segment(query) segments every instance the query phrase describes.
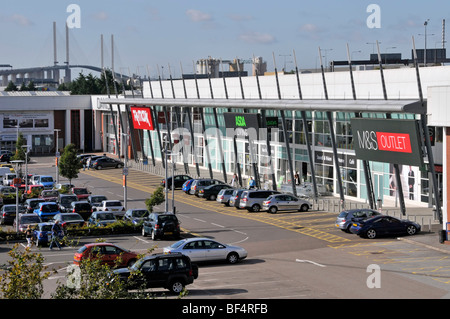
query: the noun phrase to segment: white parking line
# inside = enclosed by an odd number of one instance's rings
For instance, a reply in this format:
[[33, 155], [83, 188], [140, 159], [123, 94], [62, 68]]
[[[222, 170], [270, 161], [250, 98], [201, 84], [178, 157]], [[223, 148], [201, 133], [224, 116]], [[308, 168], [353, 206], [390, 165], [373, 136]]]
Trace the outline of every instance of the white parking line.
[[225, 226], [213, 223], [210, 223], [213, 225], [218, 227], [225, 228]]
[[326, 267], [326, 266], [312, 261], [306, 260], [302, 260], [296, 259], [296, 262], [303, 263], [308, 263], [321, 267]]
[[195, 218], [193, 219], [201, 222], [205, 222], [206, 224], [206, 221], [201, 219]]

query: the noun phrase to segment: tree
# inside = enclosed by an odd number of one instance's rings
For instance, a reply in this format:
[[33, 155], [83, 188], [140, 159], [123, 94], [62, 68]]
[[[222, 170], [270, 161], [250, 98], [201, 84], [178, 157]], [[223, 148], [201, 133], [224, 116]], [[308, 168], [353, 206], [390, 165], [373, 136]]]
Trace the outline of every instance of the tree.
[[78, 178], [78, 173], [82, 167], [81, 163], [77, 157], [77, 150], [74, 144], [68, 144], [64, 149], [59, 161], [58, 168], [59, 166], [59, 174], [69, 180], [70, 185], [73, 178]]
[[23, 136], [22, 132], [19, 132], [18, 135], [16, 143], [16, 148], [15, 155], [10, 159], [15, 160], [21, 160], [25, 161], [26, 160], [26, 156], [25, 151], [22, 147], [22, 146], [27, 144], [27, 141]]
[[151, 197], [145, 200], [145, 203], [149, 212], [153, 212], [153, 207], [158, 205], [164, 202], [165, 201], [164, 188], [161, 186], [159, 186], [154, 192]]
[[16, 85], [11, 81], [10, 81], [7, 86], [4, 90], [5, 91], [16, 91], [18, 90]]
[[9, 265], [7, 270], [0, 277], [0, 297], [3, 299], [37, 299], [41, 298], [44, 292], [43, 285], [43, 280], [48, 278], [51, 272], [44, 272], [45, 268], [44, 263], [44, 257], [39, 253], [32, 253], [29, 247], [24, 250], [26, 251], [18, 251], [19, 244], [16, 244], [9, 253], [12, 260], [7, 262]]

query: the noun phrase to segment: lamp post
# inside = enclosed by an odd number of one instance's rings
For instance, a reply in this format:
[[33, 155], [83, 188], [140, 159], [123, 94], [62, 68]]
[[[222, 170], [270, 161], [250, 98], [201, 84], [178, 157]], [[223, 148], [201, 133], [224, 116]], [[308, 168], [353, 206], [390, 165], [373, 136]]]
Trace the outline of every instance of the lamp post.
[[125, 146], [124, 155], [124, 160], [123, 175], [123, 179], [124, 203], [124, 207], [126, 211], [127, 209], [127, 181], [128, 169], [127, 165], [128, 149], [128, 140], [129, 134], [125, 133], [121, 133], [124, 139], [124, 148]]
[[168, 151], [168, 143], [167, 136], [166, 134], [164, 141], [164, 150], [165, 156], [164, 154], [165, 164], [165, 210], [166, 214], [169, 210], [168, 195], [169, 190], [168, 189], [168, 155], [172, 156], [172, 181], [171, 185], [172, 191], [172, 213], [176, 215], [176, 210], [174, 198], [174, 182], [175, 162], [173, 157], [174, 153]]
[[54, 132], [56, 132], [56, 136], [55, 151], [56, 176], [56, 182], [58, 185], [59, 181], [59, 175], [58, 164], [58, 160], [60, 156], [58, 142], [60, 129], [54, 129]]
[[30, 145], [22, 145], [21, 147], [25, 149], [25, 153], [26, 157], [25, 162], [25, 190], [29, 189], [28, 188], [28, 154]]

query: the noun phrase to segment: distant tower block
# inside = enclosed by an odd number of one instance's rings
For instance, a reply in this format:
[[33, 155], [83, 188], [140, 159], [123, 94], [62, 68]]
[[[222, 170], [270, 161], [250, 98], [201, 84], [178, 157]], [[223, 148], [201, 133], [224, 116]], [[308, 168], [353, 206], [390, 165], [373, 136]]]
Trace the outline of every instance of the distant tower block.
[[262, 57], [254, 57], [253, 60], [252, 71], [252, 75], [255, 76], [256, 74], [256, 70], [258, 73], [258, 75], [264, 75], [265, 72], [267, 72], [267, 62], [264, 62]]

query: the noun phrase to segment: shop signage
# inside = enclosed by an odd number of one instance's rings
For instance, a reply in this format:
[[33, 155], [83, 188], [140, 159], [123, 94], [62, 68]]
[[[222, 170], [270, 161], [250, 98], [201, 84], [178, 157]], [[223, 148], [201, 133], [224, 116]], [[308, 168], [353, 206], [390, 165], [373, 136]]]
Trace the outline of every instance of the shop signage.
[[254, 129], [255, 136], [258, 136], [260, 125], [260, 114], [256, 113], [233, 113], [229, 112], [227, 113], [223, 113], [224, 117], [225, 123], [226, 128], [233, 128], [235, 131], [235, 135], [243, 137], [247, 137], [252, 134], [248, 132], [250, 129]]
[[355, 119], [351, 119], [352, 132], [354, 141], [354, 147], [357, 159], [382, 162], [420, 166], [423, 164], [423, 159], [420, 144], [418, 125], [417, 121], [413, 120], [370, 119], [359, 118]]
[[150, 108], [139, 107], [130, 107], [131, 112], [132, 114], [133, 124], [135, 129], [151, 130], [155, 130], [154, 129]]

